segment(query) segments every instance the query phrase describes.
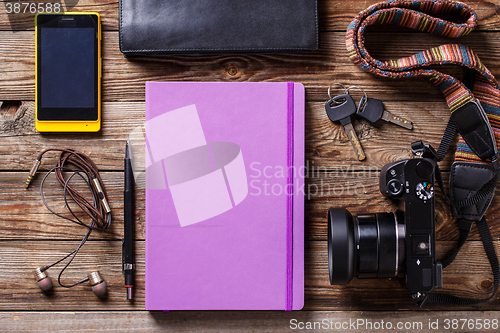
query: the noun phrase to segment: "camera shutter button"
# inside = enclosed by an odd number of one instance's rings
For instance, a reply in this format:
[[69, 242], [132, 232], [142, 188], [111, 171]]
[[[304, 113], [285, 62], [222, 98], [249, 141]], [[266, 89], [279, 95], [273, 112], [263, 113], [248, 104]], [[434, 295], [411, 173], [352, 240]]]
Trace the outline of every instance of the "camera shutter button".
[[392, 195], [396, 196], [400, 194], [403, 190], [403, 185], [399, 179], [391, 179], [387, 184], [387, 188], [386, 190], [388, 195]]
[[422, 160], [417, 163], [416, 168], [416, 172], [418, 176], [424, 179], [427, 179], [431, 177], [434, 172], [434, 167], [430, 162], [425, 160]]

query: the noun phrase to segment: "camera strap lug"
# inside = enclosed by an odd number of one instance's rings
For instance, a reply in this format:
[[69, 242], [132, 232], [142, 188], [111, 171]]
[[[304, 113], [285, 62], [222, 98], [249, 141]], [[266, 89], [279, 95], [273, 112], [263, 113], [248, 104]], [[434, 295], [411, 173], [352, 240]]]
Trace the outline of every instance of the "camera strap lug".
[[423, 307], [426, 302], [428, 298], [428, 294], [418, 292], [412, 295], [412, 299], [414, 300], [419, 307]]
[[430, 145], [429, 144], [425, 145], [423, 143], [420, 139], [419, 141], [414, 142], [411, 144], [411, 148], [413, 155], [424, 158], [428, 158], [438, 162], [442, 160], [434, 148]]

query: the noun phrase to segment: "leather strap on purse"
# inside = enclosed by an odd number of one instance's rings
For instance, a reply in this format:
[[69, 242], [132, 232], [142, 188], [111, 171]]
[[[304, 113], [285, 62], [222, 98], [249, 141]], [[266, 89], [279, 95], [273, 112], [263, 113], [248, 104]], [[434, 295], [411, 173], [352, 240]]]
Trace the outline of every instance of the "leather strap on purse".
[[[494, 275], [494, 289], [492, 295], [485, 299], [469, 299], [434, 293], [414, 299], [421, 307], [424, 302], [464, 305], [474, 304], [491, 299], [499, 288], [500, 272], [499, 264], [488, 227], [484, 215], [492, 200], [500, 176], [497, 145], [500, 141], [500, 92], [498, 82], [471, 49], [462, 44], [448, 44], [432, 48], [408, 57], [386, 61], [380, 61], [370, 56], [364, 45], [364, 33], [367, 27], [374, 24], [390, 24], [418, 30], [448, 37], [461, 37], [472, 31], [477, 26], [477, 15], [471, 7], [463, 3], [455, 1], [423, 0], [417, 1], [393, 0], [373, 5], [357, 15], [347, 28], [346, 44], [349, 56], [354, 63], [362, 69], [378, 75], [393, 78], [400, 78], [416, 76], [426, 76], [443, 93], [452, 115], [439, 148], [433, 155], [438, 161], [443, 159], [457, 131], [461, 134], [450, 176], [450, 193], [447, 197], [459, 222], [460, 238], [457, 250], [448, 258], [443, 261], [444, 268], [451, 263], [469, 235], [473, 222], [477, 224]], [[436, 70], [436, 66], [446, 64], [460, 65], [467, 69], [464, 82]], [[456, 23], [439, 18], [436, 16], [451, 16], [463, 23]], [[442, 182], [439, 171], [436, 178], [442, 189]]]

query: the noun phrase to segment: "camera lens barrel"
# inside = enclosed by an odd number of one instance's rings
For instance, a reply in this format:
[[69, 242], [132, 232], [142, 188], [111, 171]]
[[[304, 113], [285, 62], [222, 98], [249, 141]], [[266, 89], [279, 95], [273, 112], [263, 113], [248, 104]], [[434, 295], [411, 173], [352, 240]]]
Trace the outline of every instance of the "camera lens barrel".
[[399, 276], [404, 266], [404, 247], [405, 231], [404, 218], [393, 213], [381, 213], [352, 216], [346, 209], [331, 208], [328, 213], [328, 247], [330, 280], [331, 284], [347, 284], [355, 275], [359, 278], [389, 278]]
[[376, 278], [378, 273], [380, 252], [379, 254], [379, 227], [374, 213], [369, 215], [363, 215], [354, 218], [355, 240], [357, 245], [357, 255], [358, 259], [357, 278]]

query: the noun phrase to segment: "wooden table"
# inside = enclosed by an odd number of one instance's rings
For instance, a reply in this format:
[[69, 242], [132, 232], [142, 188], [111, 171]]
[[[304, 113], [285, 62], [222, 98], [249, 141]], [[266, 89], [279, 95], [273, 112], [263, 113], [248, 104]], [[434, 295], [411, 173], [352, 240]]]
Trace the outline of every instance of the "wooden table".
[[[421, 139], [437, 147], [450, 114], [441, 93], [425, 79], [392, 80], [374, 76], [355, 67], [348, 58], [345, 47], [345, 28], [354, 16], [374, 1], [319, 1], [320, 33], [320, 49], [315, 52], [281, 55], [230, 55], [125, 59], [118, 48], [118, 1], [104, 0], [65, 1], [66, 5], [77, 3], [75, 11], [99, 11], [103, 19], [103, 127], [98, 134], [39, 134], [34, 129], [34, 30], [32, 16], [8, 16], [0, 3], [0, 99], [3, 103], [0, 113], [0, 261], [0, 279], [3, 283], [0, 293], [0, 331], [69, 330], [207, 332], [226, 332], [290, 331], [301, 322], [326, 322], [334, 328], [360, 319], [373, 324], [357, 328], [361, 332], [375, 331], [380, 322], [403, 323], [402, 331], [429, 331], [429, 324], [438, 321], [440, 331], [446, 331], [446, 319], [500, 320], [500, 303], [498, 299], [475, 306], [464, 307], [429, 305], [421, 310], [415, 306], [408, 291], [396, 280], [355, 280], [345, 286], [329, 285], [326, 243], [326, 209], [332, 206], [345, 207], [355, 213], [395, 210], [396, 204], [384, 198], [378, 191], [378, 171], [387, 163], [411, 157], [409, 143]], [[306, 183], [312, 187], [324, 184], [335, 190], [306, 197], [305, 308], [299, 312], [145, 312], [144, 307], [144, 190], [138, 190], [136, 215], [137, 285], [134, 302], [126, 301], [121, 270], [121, 242], [123, 226], [123, 155], [127, 134], [144, 123], [144, 83], [148, 81], [301, 81], [306, 87], [306, 159], [319, 172], [311, 173]], [[37, 287], [32, 274], [32, 269], [56, 260], [73, 249], [86, 231], [51, 215], [41, 202], [38, 189], [41, 179], [40, 173], [27, 191], [24, 182], [38, 152], [52, 146], [73, 148], [89, 154], [99, 167], [109, 196], [113, 214], [112, 229], [102, 233], [94, 232], [67, 273], [67, 279], [77, 279], [98, 268], [108, 283], [109, 296], [104, 300], [97, 299], [86, 284], [67, 290], [56, 286], [53, 293], [45, 296]], [[415, 127], [410, 131], [386, 123], [373, 126], [364, 121], [356, 121], [355, 127], [367, 155], [366, 161], [358, 162], [341, 126], [329, 121], [324, 110], [328, 86], [334, 82], [362, 87], [369, 96], [382, 99], [390, 112], [413, 120]], [[463, 296], [483, 298], [492, 291], [492, 275], [475, 226], [470, 238], [455, 262], [445, 270], [443, 291]], [[498, 0], [492, 2], [475, 0], [469, 2], [478, 12], [479, 28], [459, 41], [472, 47], [495, 76], [500, 77], [500, 9]], [[387, 59], [409, 55], [432, 46], [453, 42], [448, 39], [419, 33], [384, 28], [371, 30], [367, 36], [368, 49], [376, 58]], [[437, 212], [438, 257], [442, 258], [453, 249], [458, 238], [458, 231], [451, 212], [438, 191]], [[496, 246], [500, 239], [500, 198], [496, 196], [487, 214]], [[451, 153], [441, 165], [447, 179], [452, 159]], [[54, 158], [44, 158], [42, 168], [47, 171], [55, 162]], [[447, 72], [461, 78], [463, 70], [450, 67]], [[474, 331], [459, 323], [458, 331]], [[53, 268], [49, 273], [55, 277], [59, 271]]]

